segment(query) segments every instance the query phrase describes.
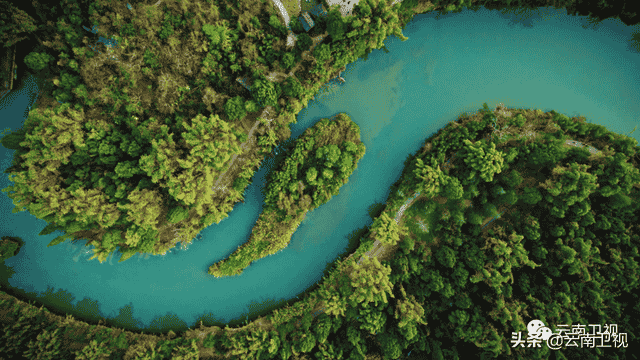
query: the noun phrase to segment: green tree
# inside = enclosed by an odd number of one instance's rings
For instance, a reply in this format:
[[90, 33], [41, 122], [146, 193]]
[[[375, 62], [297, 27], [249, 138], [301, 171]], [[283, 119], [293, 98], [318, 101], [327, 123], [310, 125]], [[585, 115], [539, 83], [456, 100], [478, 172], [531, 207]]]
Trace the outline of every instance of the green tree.
[[269, 20], [268, 24], [274, 29], [281, 35], [286, 35], [286, 29], [282, 24], [279, 18], [275, 15], [271, 15], [269, 19]]
[[91, 340], [88, 345], [87, 345], [80, 351], [75, 352], [75, 360], [88, 360], [105, 358], [111, 355], [112, 351], [109, 349], [108, 344], [103, 342], [99, 343], [95, 340]]
[[265, 78], [259, 78], [254, 81], [252, 88], [252, 94], [255, 100], [256, 100], [263, 106], [276, 106], [278, 95], [277, 95], [274, 83], [270, 81]]
[[245, 105], [245, 110], [248, 112], [256, 112], [260, 110], [260, 105], [256, 102], [252, 100], [248, 100], [250, 101], [246, 101], [244, 105]]
[[204, 24], [202, 28], [202, 32], [207, 35], [212, 46], [214, 46], [225, 43], [223, 42], [229, 38], [227, 33], [228, 29], [223, 26], [216, 26], [209, 24]]
[[400, 236], [405, 233], [395, 221], [385, 212], [384, 212], [374, 220], [371, 226], [371, 231], [374, 235], [377, 240], [386, 245], [390, 245], [391, 246], [396, 245], [399, 240], [400, 242]]
[[320, 64], [324, 64], [325, 62], [331, 58], [331, 46], [325, 43], [323, 43], [315, 47], [313, 54]]
[[401, 343], [397, 337], [394, 332], [385, 332], [378, 334], [377, 338], [383, 351], [384, 359], [398, 359], [402, 354], [403, 347], [402, 349]]
[[24, 59], [25, 64], [31, 69], [35, 71], [40, 71], [50, 66], [49, 63], [55, 59], [53, 57], [45, 53], [31, 52]]
[[327, 17], [327, 31], [331, 37], [334, 42], [342, 40], [344, 34], [346, 29], [346, 25], [340, 12], [337, 7], [332, 7], [329, 11]]
[[453, 268], [457, 261], [456, 256], [457, 252], [451, 248], [443, 244], [436, 253], [436, 257], [440, 263], [444, 266], [449, 268]]
[[284, 68], [288, 70], [292, 68], [295, 64], [295, 56], [294, 54], [290, 52], [286, 52], [282, 57], [282, 64]]
[[62, 346], [61, 337], [59, 333], [62, 329], [57, 327], [55, 330], [50, 331], [46, 329], [42, 330], [35, 340], [30, 340], [27, 349], [23, 354], [25, 358], [41, 360], [60, 358], [62, 354], [61, 347]]
[[11, 257], [15, 256], [19, 251], [22, 245], [24, 245], [24, 241], [20, 238], [16, 237], [3, 236], [0, 240], [0, 263]]
[[[369, 17], [372, 13], [371, 7], [370, 7], [368, 2], [364, 1], [361, 1], [355, 4], [357, 5], [354, 8], [354, 12], [363, 17]], [[409, 1], [411, 0], [406, 0]]]
[[240, 96], [235, 97], [230, 99], [226, 101], [224, 108], [227, 116], [230, 120], [243, 119], [246, 115], [245, 102], [244, 98]]
[[500, 196], [501, 202], [508, 204], [514, 204], [518, 201], [518, 197], [515, 190], [509, 190]]
[[309, 352], [315, 347], [316, 343], [315, 336], [311, 333], [303, 333], [295, 339], [293, 345], [296, 351], [304, 353]]
[[376, 307], [369, 304], [362, 304], [358, 311], [359, 315], [360, 329], [364, 330], [368, 332], [372, 335], [374, 335], [378, 332], [382, 331], [386, 323], [387, 317], [382, 304]]
[[343, 357], [343, 350], [338, 347], [334, 347], [334, 345], [329, 343], [330, 344], [319, 344], [319, 350], [314, 354], [318, 360], [319, 359], [325, 360], [342, 359]]
[[491, 143], [491, 145], [484, 144], [481, 142], [472, 143], [467, 138], [464, 141], [463, 153], [462, 157], [470, 170], [467, 174], [465, 180], [471, 180], [477, 175], [486, 182], [491, 182], [495, 173], [500, 173], [502, 170], [504, 161], [503, 157], [503, 153], [495, 149], [495, 143]]
[[315, 167], [312, 167], [308, 169], [306, 175], [307, 182], [310, 184], [314, 184], [316, 178], [318, 173]]
[[535, 205], [536, 204], [540, 201], [542, 200], [542, 196], [540, 192], [535, 188], [533, 188], [525, 187], [523, 191], [522, 200], [526, 203], [531, 205]]
[[8, 149], [17, 150], [21, 148], [20, 143], [25, 140], [25, 135], [26, 133], [24, 129], [20, 129], [16, 131], [11, 133], [9, 133], [4, 135], [1, 140], [2, 146]]
[[322, 314], [317, 317], [317, 322], [314, 327], [313, 330], [316, 339], [318, 343], [322, 344], [326, 341], [331, 332], [332, 325], [332, 321], [328, 314]]
[[412, 324], [414, 325], [418, 323], [427, 325], [426, 323], [422, 318], [424, 315], [424, 310], [422, 306], [416, 299], [412, 294], [408, 298], [404, 299], [398, 299], [396, 303], [395, 311], [394, 315], [398, 322], [398, 327], [403, 328], [408, 326]]
[[37, 28], [35, 20], [25, 12], [4, 0], [0, 2], [0, 43], [2, 43], [4, 47], [8, 48], [23, 40], [27, 39], [31, 33], [35, 32]]
[[188, 209], [186, 209], [180, 206], [179, 206], [170, 210], [167, 216], [167, 220], [171, 223], [177, 223], [184, 220], [188, 217]]
[[297, 98], [304, 93], [304, 88], [300, 82], [294, 77], [287, 77], [283, 83], [283, 91], [285, 95], [293, 98]]
[[547, 194], [544, 198], [551, 205], [550, 212], [553, 216], [563, 218], [569, 207], [586, 200], [598, 187], [597, 176], [586, 172], [590, 166], [585, 164], [571, 163], [568, 168], [558, 165], [552, 171], [553, 179], [547, 179], [540, 187], [545, 189]]
[[[437, 195], [441, 192], [443, 187], [448, 183], [448, 177], [441, 170], [439, 165], [431, 164], [433, 166], [425, 165], [421, 158], [416, 158], [416, 167], [414, 171], [415, 176], [422, 181], [421, 182], [416, 189], [429, 198]], [[455, 188], [455, 183], [451, 186]]]
[[448, 177], [446, 185], [444, 187], [444, 193], [449, 199], [456, 200], [463, 198], [464, 192], [463, 186], [460, 182], [456, 177]]
[[296, 45], [299, 50], [300, 51], [304, 51], [309, 50], [309, 49], [313, 43], [313, 41], [309, 35], [305, 32], [301, 33], [303, 34], [298, 35], [297, 42], [296, 40]]
[[468, 215], [467, 218], [468, 222], [471, 224], [478, 225], [482, 224], [483, 220], [483, 216], [476, 212], [477, 211], [470, 210]]
[[387, 296], [394, 297], [392, 289], [394, 285], [390, 282], [389, 277], [391, 270], [389, 266], [380, 264], [377, 258], [371, 259], [366, 255], [360, 264], [354, 263], [351, 267], [351, 271], [348, 275], [352, 289], [348, 289], [341, 295], [347, 298], [351, 306], [355, 306], [358, 304], [367, 304], [373, 302], [377, 305], [379, 303], [387, 303]]

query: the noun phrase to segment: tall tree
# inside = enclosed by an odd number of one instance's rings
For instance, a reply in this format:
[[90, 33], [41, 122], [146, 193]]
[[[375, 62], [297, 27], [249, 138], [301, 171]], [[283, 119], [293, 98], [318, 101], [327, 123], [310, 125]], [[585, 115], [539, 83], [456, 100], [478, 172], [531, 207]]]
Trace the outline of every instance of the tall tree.
[[28, 38], [28, 36], [37, 30], [37, 25], [34, 19], [22, 10], [19, 9], [7, 1], [3, 0], [0, 3], [0, 42], [6, 48], [10, 47], [23, 40]]
[[277, 101], [278, 97], [274, 83], [263, 77], [262, 77], [255, 80], [252, 86], [252, 94], [255, 99], [263, 106], [276, 106]]
[[336, 42], [342, 40], [344, 35], [346, 26], [343, 19], [342, 15], [339, 10], [339, 6], [334, 6], [328, 11], [327, 20], [327, 30], [333, 41]]
[[504, 164], [503, 153], [495, 149], [495, 143], [492, 142], [489, 146], [481, 141], [472, 144], [467, 138], [464, 142], [463, 152], [462, 157], [469, 168], [465, 178], [467, 181], [472, 179], [477, 175], [486, 182], [492, 182], [494, 174], [502, 172], [503, 166]]
[[397, 244], [400, 239], [400, 235], [405, 235], [407, 230], [405, 226], [401, 228], [386, 212], [384, 212], [374, 220], [371, 226], [371, 231], [374, 236], [378, 240], [383, 244], [392, 246]]

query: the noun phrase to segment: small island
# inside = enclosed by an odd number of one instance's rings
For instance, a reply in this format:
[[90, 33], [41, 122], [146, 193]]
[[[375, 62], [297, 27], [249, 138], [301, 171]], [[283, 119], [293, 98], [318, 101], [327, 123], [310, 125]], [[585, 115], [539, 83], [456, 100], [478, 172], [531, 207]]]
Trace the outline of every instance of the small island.
[[312, 127], [306, 130], [295, 142], [290, 153], [280, 169], [271, 174], [267, 184], [264, 208], [253, 230], [250, 239], [227, 259], [212, 265], [208, 273], [217, 277], [239, 275], [251, 262], [276, 253], [288, 245], [293, 234], [308, 212], [329, 201], [333, 195], [337, 195], [341, 186], [346, 183], [365, 152], [365, 145], [361, 142], [359, 127], [345, 114], [335, 115], [335, 120], [322, 119]]

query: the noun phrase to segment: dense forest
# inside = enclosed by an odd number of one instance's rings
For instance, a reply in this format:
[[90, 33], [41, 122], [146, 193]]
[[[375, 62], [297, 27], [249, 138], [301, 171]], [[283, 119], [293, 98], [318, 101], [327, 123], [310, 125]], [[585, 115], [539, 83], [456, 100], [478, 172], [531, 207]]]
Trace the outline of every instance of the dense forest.
[[[310, 39], [305, 32], [295, 48], [287, 49], [285, 43], [286, 30], [268, 1], [241, 3], [182, 1], [164, 1], [158, 6], [140, 4], [128, 8], [124, 2], [64, 0], [60, 5], [64, 14], [53, 22], [45, 15], [49, 5], [37, 4], [47, 25], [40, 25], [40, 44], [23, 61], [39, 77], [51, 81], [43, 84], [55, 101], [32, 109], [22, 128], [4, 137], [2, 142], [5, 147], [16, 150], [13, 164], [7, 171], [15, 185], [4, 190], [16, 203], [15, 211], [27, 211], [50, 224], [40, 234], [64, 231], [51, 244], [87, 239], [100, 262], [118, 248], [124, 260], [137, 253], [162, 254], [179, 242], [188, 243], [205, 227], [221, 221], [240, 199], [255, 170], [272, 146], [288, 137], [288, 126], [315, 91], [334, 71], [374, 48], [380, 47], [387, 33], [401, 35], [397, 16], [385, 2], [362, 3], [358, 15], [343, 19], [334, 7], [327, 17], [341, 23], [339, 27], [327, 25], [333, 46], [324, 43], [309, 54]], [[94, 46], [96, 35], [115, 39], [118, 47], [107, 47], [101, 42]], [[271, 81], [267, 75], [291, 72], [295, 73], [280, 82]], [[252, 80], [250, 92], [234, 79], [249, 76]], [[357, 27], [360, 40], [356, 42], [352, 34], [342, 35], [350, 27]], [[262, 110], [273, 112], [268, 122], [259, 120]], [[96, 34], [85, 31], [87, 24], [94, 27]], [[237, 156], [243, 159], [231, 166]]]
[[[402, 177], [393, 187], [385, 207], [351, 258], [337, 261], [317, 287], [308, 291], [302, 299], [240, 329], [201, 326], [181, 334], [145, 335], [64, 318], [0, 292], [0, 353], [25, 358], [127, 359], [163, 358], [330, 359], [395, 359], [409, 352], [412, 358], [622, 359], [628, 357], [638, 343], [638, 215], [639, 159], [635, 140], [577, 118], [570, 119], [562, 114], [513, 109], [508, 117], [484, 108], [477, 115], [464, 115], [427, 140], [423, 149], [407, 159]], [[485, 5], [515, 12], [550, 5], [600, 20], [616, 16], [631, 26], [639, 21], [625, 1], [439, 1], [405, 0], [389, 8], [389, 1], [361, 0], [351, 16], [341, 17], [334, 8], [309, 34], [292, 25], [299, 38], [292, 49], [285, 45], [286, 28], [268, 1], [164, 1], [157, 7], [140, 2], [73, 1], [58, 3], [34, 3], [38, 16], [23, 12], [2, 13], [2, 45], [34, 40], [38, 45], [21, 61], [43, 80], [46, 92], [21, 129], [2, 138], [2, 145], [15, 151], [13, 164], [7, 171], [15, 185], [6, 190], [19, 211], [26, 210], [49, 223], [42, 235], [61, 230], [66, 234], [51, 243], [88, 238], [101, 262], [118, 247], [124, 259], [141, 252], [158, 254], [172, 247], [179, 238], [188, 243], [200, 230], [227, 216], [267, 152], [291, 135], [287, 125], [320, 87], [343, 66], [379, 47], [388, 34], [398, 35], [415, 14], [437, 9], [445, 13]], [[558, 324], [618, 324], [619, 332], [627, 334], [628, 347], [581, 349], [513, 348], [510, 342], [512, 332], [525, 331], [530, 319], [539, 319], [554, 329]], [[398, 248], [390, 259], [357, 259], [372, 247], [374, 238]], [[291, 207], [278, 209], [280, 217], [298, 215], [296, 190], [271, 198]], [[422, 196], [407, 210], [406, 223], [396, 227], [393, 218], [408, 196], [418, 190]], [[602, 151], [594, 155], [584, 148], [565, 146], [567, 138], [587, 143]], [[118, 47], [93, 46], [99, 36], [117, 39]], [[326, 33], [329, 37], [310, 52], [311, 36]], [[220, 179], [229, 184], [227, 192], [215, 192], [212, 186]], [[239, 77], [251, 77], [251, 92], [234, 80]], [[427, 219], [428, 233], [414, 224], [421, 214]], [[274, 82], [270, 73], [295, 74]], [[438, 166], [457, 153], [450, 169]], [[229, 166], [235, 157], [244, 157], [240, 166]], [[268, 119], [259, 117], [266, 108], [273, 115]], [[86, 31], [85, 26], [98, 28], [96, 34]], [[484, 228], [485, 218], [497, 218]]]
[[314, 126], [309, 128], [291, 145], [292, 149], [286, 153], [287, 157], [280, 169], [272, 171], [267, 182], [263, 210], [253, 228], [249, 241], [240, 247], [226, 259], [216, 263], [209, 268], [209, 274], [219, 277], [240, 274], [251, 262], [279, 252], [289, 244], [292, 235], [308, 212], [329, 201], [331, 197], [338, 194], [341, 186], [347, 183], [350, 175], [357, 168], [357, 164], [365, 152], [365, 145], [361, 142], [359, 127], [345, 114], [337, 114], [333, 120], [321, 119]]

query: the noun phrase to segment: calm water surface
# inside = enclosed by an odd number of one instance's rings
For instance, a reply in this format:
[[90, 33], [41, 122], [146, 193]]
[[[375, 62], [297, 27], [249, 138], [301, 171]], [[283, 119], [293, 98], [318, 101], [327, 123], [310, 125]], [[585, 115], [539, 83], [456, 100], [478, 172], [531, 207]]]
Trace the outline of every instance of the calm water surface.
[[[523, 22], [495, 11], [466, 11], [439, 17], [435, 14], [416, 16], [403, 32], [410, 39], [403, 43], [394, 37], [385, 41], [390, 52], [374, 51], [367, 60], [348, 65], [343, 75], [346, 84], [329, 83], [299, 116], [292, 128], [294, 138], [322, 118], [344, 111], [359, 125], [367, 151], [350, 180], [330, 202], [310, 213], [294, 235], [290, 245], [280, 253], [255, 262], [239, 277], [219, 279], [206, 275], [209, 265], [225, 258], [247, 240], [262, 208], [264, 177], [270, 169], [269, 163], [260, 169], [245, 194], [246, 202], [237, 204], [228, 218], [204, 230], [186, 251], [177, 248], [163, 256], [134, 257], [118, 264], [119, 253], [101, 265], [97, 260], [87, 261], [91, 254], [90, 248], [68, 242], [47, 249], [46, 244], [61, 233], [37, 236], [46, 224], [25, 212], [12, 214], [12, 201], [4, 194], [0, 194], [0, 235], [20, 236], [28, 243], [19, 254], [5, 262], [16, 273], [0, 272], [2, 286], [18, 289], [29, 299], [83, 319], [108, 318], [120, 327], [145, 330], [191, 327], [200, 319], [225, 322], [246, 317], [263, 306], [292, 298], [321, 279], [323, 268], [345, 250], [350, 233], [371, 223], [367, 210], [373, 204], [385, 201], [390, 186], [398, 179], [406, 156], [418, 150], [424, 139], [464, 112], [475, 113], [486, 101], [492, 109], [499, 101], [510, 107], [552, 109], [570, 116], [584, 115], [588, 121], [606, 126], [614, 132], [630, 132], [640, 119], [640, 56], [629, 44], [632, 29], [610, 19], [596, 27], [586, 25], [585, 17], [572, 17], [551, 8]], [[12, 92], [0, 102], [0, 118], [3, 126], [14, 130], [20, 127], [33, 100], [33, 88]], [[0, 171], [10, 166], [13, 151], [0, 148]], [[1, 176], [0, 189], [11, 185], [6, 176]]]

